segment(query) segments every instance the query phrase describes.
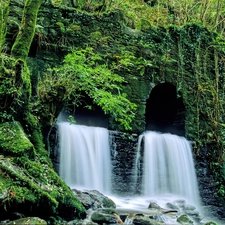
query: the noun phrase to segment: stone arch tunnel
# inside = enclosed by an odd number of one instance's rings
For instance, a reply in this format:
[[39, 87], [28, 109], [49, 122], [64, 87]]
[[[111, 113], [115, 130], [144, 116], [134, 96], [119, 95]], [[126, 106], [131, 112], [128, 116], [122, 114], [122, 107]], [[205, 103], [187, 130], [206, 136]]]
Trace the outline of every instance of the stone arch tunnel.
[[153, 130], [161, 132], [167, 132], [172, 133], [183, 136], [185, 133], [184, 127], [185, 111], [184, 105], [181, 97], [178, 99], [177, 94], [176, 86], [170, 83], [166, 82], [165, 83], [161, 83], [152, 88], [150, 95], [146, 102], [146, 111], [145, 115], [146, 125], [146, 130]]

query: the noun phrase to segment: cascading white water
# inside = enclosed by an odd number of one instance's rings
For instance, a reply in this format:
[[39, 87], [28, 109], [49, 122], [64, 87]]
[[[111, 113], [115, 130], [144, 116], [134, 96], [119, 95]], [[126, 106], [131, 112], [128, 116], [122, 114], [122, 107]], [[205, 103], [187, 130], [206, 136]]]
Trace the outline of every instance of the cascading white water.
[[60, 159], [60, 169], [59, 173], [61, 177], [69, 186], [73, 188], [84, 189], [97, 190], [103, 193], [109, 193], [111, 188], [111, 171], [110, 164], [111, 166], [110, 158], [109, 137], [107, 129], [99, 127], [92, 127], [80, 125], [76, 125], [65, 122], [59, 122], [58, 125], [59, 137]]
[[190, 142], [183, 137], [178, 136], [167, 133], [162, 134], [157, 132], [152, 131], [148, 131], [140, 136], [139, 143], [138, 155], [140, 155], [140, 143], [143, 138], [144, 143], [143, 162], [143, 171], [142, 182], [142, 193], [144, 196], [153, 197], [174, 196], [185, 199], [188, 202], [196, 206], [200, 206], [200, 198], [193, 160], [191, 147]]
[[[111, 185], [112, 170], [111, 165], [109, 139], [109, 133], [107, 129], [98, 127], [92, 127], [80, 125], [74, 125], [67, 122], [58, 122], [60, 158], [60, 169], [59, 173], [62, 178], [71, 188], [97, 190], [110, 197], [116, 204], [118, 210], [125, 209], [132, 214], [133, 212], [151, 213], [147, 207], [152, 200], [157, 202], [162, 208], [166, 207], [166, 203], [175, 202], [178, 200], [185, 200], [186, 204], [190, 204], [201, 210], [200, 198], [192, 155], [192, 149], [189, 141], [182, 137], [170, 134], [163, 134], [156, 132], [148, 131], [140, 135], [138, 143], [136, 174], [141, 176], [142, 188], [140, 195], [123, 196], [109, 196], [112, 194]], [[167, 224], [178, 224], [175, 217], [168, 215], [163, 217]], [[143, 156], [142, 168], [137, 167], [139, 160]], [[132, 217], [126, 220], [127, 225], [132, 223]]]

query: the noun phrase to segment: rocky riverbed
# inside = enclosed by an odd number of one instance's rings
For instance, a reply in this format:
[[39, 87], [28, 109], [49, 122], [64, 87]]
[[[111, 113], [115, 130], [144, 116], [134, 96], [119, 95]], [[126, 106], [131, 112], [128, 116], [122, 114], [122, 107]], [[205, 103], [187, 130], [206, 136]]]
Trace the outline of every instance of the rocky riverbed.
[[[143, 200], [143, 198], [136, 197], [132, 198], [120, 197], [114, 197], [110, 198], [95, 190], [89, 190], [81, 191], [73, 189], [74, 193], [81, 202], [87, 211], [87, 215], [85, 219], [80, 219], [69, 221], [60, 221], [56, 224], [75, 225], [96, 225], [119, 224], [144, 225], [160, 225], [165, 224], [169, 225], [182, 224], [187, 225], [191, 224], [196, 225], [222, 225], [222, 224], [206, 218], [201, 212], [197, 210], [195, 206], [187, 204], [185, 200], [179, 199], [172, 202], [164, 202], [163, 206], [154, 200]], [[23, 218], [23, 215], [18, 215], [19, 219], [11, 221], [7, 220], [0, 222], [0, 225], [23, 224], [39, 224], [48, 225], [46, 221], [36, 217]], [[145, 201], [146, 208], [144, 205], [142, 201]], [[135, 207], [131, 207], [132, 204]]]
[[[95, 190], [84, 191], [74, 190], [73, 191], [78, 198], [83, 204], [87, 211], [87, 216], [84, 220], [76, 221], [71, 221], [66, 224], [93, 225], [120, 224], [143, 225], [155, 225], [166, 224], [170, 225], [181, 224], [211, 225], [220, 224], [212, 221], [204, 216], [201, 212], [197, 210], [195, 206], [187, 204], [185, 200], [179, 199], [172, 202], [164, 202], [162, 207], [158, 202], [154, 200], [144, 200], [144, 198], [136, 197], [132, 198], [120, 197], [108, 197], [99, 192]], [[162, 204], [162, 201], [159, 202]]]

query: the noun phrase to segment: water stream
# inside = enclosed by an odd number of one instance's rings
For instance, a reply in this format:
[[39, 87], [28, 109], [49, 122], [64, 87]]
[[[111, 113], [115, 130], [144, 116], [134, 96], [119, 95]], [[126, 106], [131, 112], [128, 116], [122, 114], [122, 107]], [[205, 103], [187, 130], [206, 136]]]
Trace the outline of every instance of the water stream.
[[[200, 198], [192, 153], [192, 149], [189, 141], [183, 137], [167, 133], [160, 133], [152, 131], [148, 131], [139, 137], [139, 141], [135, 171], [136, 176], [138, 176], [139, 171], [142, 170], [141, 189], [141, 195], [152, 198], [160, 198], [164, 199], [168, 197], [171, 198], [185, 199], [190, 204], [200, 207]], [[139, 157], [141, 157], [141, 147], [140, 143], [143, 141], [144, 146], [143, 155], [143, 165], [141, 169], [138, 165], [139, 161]]]
[[96, 127], [90, 127], [81, 125], [77, 125], [71, 124], [67, 122], [59, 122], [58, 125], [59, 138], [60, 158], [60, 164], [59, 173], [61, 177], [71, 188], [97, 190], [105, 194], [109, 193], [111, 189], [111, 165], [109, 145], [109, 137], [108, 130], [104, 128]]
[[149, 213], [148, 207], [149, 203], [154, 201], [163, 208], [165, 207], [168, 202], [184, 201], [186, 203], [194, 206], [199, 210], [201, 206], [191, 147], [190, 142], [183, 137], [170, 134], [163, 134], [151, 131], [148, 131], [140, 135], [134, 171], [134, 183], [141, 188], [139, 194], [135, 193], [131, 196], [124, 197], [122, 192], [120, 196], [112, 195], [112, 164], [110, 156], [109, 135], [109, 131], [104, 128], [70, 124], [67, 122], [58, 122], [60, 157], [60, 175], [65, 182], [72, 188], [80, 190], [86, 189], [93, 190], [97, 190], [111, 198], [116, 204], [118, 210], [128, 210], [131, 214], [136, 212]]

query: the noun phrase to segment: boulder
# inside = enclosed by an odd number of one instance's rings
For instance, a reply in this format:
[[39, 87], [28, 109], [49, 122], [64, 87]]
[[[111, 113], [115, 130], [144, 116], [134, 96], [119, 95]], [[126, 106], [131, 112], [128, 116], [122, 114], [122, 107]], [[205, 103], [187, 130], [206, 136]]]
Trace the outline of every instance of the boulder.
[[54, 170], [48, 159], [43, 155], [40, 156], [34, 146], [28, 138], [19, 122], [13, 121], [0, 124], [0, 220], [10, 220], [19, 219], [19, 215], [23, 215], [26, 217], [37, 215], [46, 220], [51, 217], [60, 217], [67, 220], [77, 218], [83, 218], [87, 215], [85, 209], [68, 186], [65, 183]]
[[117, 224], [118, 220], [118, 218], [116, 216], [112, 215], [99, 212], [94, 212], [91, 216], [91, 220], [94, 222], [101, 224], [105, 223], [108, 224]]
[[27, 225], [37, 225], [35, 224], [43, 225], [47, 225], [47, 222], [45, 220], [41, 219], [38, 217], [28, 217], [26, 218], [22, 218], [6, 223], [6, 225], [22, 225], [20, 224]]
[[179, 210], [179, 207], [174, 204], [170, 203], [167, 203], [166, 206], [170, 209]]
[[26, 155], [30, 157], [34, 157], [34, 147], [24, 132], [22, 127], [19, 122], [15, 121], [13, 122], [8, 122], [1, 124], [0, 125], [0, 154], [2, 154], [5, 156], [11, 156], [18, 157]]
[[98, 191], [96, 190], [87, 190], [83, 192], [79, 191], [80, 190], [73, 189], [73, 191], [76, 195], [77, 197], [84, 206], [87, 209], [91, 208], [94, 210], [101, 208], [116, 208], [116, 204], [109, 198]]
[[155, 202], [150, 202], [149, 207], [148, 205], [148, 209], [155, 209], [159, 210], [162, 208]]
[[136, 225], [162, 225], [162, 222], [157, 221], [149, 218], [147, 217], [138, 217], [133, 219], [133, 224]]
[[178, 222], [183, 225], [188, 225], [193, 224], [193, 221], [190, 219], [189, 218], [187, 215], [182, 215], [177, 218], [177, 222]]

